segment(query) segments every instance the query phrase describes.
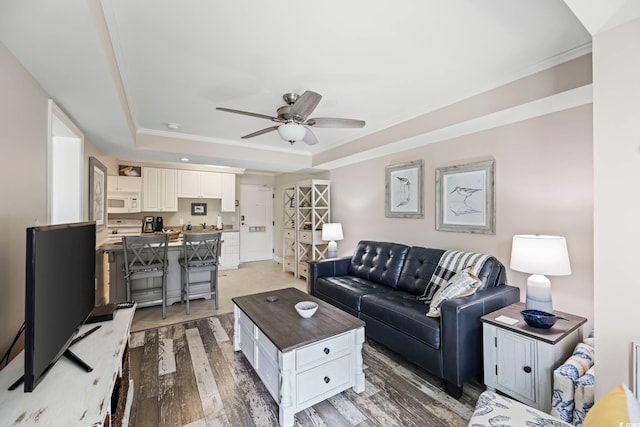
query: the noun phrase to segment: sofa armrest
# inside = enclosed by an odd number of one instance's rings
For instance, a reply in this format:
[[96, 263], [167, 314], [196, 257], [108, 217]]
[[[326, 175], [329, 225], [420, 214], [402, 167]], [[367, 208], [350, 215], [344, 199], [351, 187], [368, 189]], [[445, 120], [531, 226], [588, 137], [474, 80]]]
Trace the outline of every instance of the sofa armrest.
[[483, 367], [482, 348], [482, 326], [480, 317], [516, 302], [520, 300], [520, 289], [509, 285], [502, 285], [481, 290], [470, 296], [452, 299], [445, 302], [441, 308], [441, 339], [442, 351], [443, 371], [445, 381], [461, 387], [465, 381], [482, 372]]
[[351, 261], [351, 257], [343, 257], [341, 258], [335, 258], [319, 260], [309, 261], [308, 264], [309, 267], [307, 281], [307, 287], [310, 294], [315, 296], [315, 284], [318, 278], [323, 277], [329, 277], [344, 276], [348, 274], [348, 269]]

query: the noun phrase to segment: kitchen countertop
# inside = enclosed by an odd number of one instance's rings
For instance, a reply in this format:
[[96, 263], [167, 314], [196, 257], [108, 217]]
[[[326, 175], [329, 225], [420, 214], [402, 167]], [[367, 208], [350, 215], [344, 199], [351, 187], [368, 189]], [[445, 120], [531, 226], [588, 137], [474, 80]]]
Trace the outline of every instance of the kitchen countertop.
[[[107, 239], [97, 246], [105, 252], [114, 251], [122, 251], [123, 246], [122, 242], [110, 241]], [[174, 247], [182, 247], [183, 241], [180, 236], [177, 240], [169, 240], [168, 245], [169, 248]], [[232, 229], [226, 229], [224, 230], [212, 230], [215, 231], [220, 231], [224, 233], [231, 232], [237, 232], [240, 230]], [[188, 231], [180, 232], [181, 234], [186, 233], [201, 233], [204, 231], [198, 230], [192, 230]], [[153, 235], [153, 233], [149, 233], [149, 235]], [[208, 233], [211, 230], [207, 230]]]

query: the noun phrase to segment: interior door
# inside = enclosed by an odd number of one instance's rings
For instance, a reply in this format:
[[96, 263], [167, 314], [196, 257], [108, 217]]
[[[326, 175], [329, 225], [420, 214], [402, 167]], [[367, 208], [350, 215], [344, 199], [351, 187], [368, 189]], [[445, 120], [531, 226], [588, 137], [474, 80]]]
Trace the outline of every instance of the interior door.
[[273, 259], [273, 188], [259, 185], [250, 185], [246, 184], [240, 186], [241, 199], [240, 208], [240, 262], [246, 262]]

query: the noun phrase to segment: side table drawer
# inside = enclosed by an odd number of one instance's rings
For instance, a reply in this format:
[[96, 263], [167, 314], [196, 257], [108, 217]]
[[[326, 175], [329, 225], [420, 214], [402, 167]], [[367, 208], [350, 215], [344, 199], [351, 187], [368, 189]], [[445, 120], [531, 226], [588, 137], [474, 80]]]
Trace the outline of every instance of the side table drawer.
[[353, 338], [351, 333], [347, 333], [304, 347], [296, 351], [296, 366], [297, 370], [301, 370], [307, 367], [313, 366], [336, 358], [351, 350]]
[[283, 235], [284, 233], [284, 238], [291, 239], [295, 239], [295, 230], [291, 229], [285, 229]]
[[335, 360], [308, 370], [302, 373], [297, 376], [297, 404], [302, 405], [309, 400], [330, 392], [335, 389], [346, 388], [345, 386], [353, 379], [351, 363], [352, 358], [348, 355]]

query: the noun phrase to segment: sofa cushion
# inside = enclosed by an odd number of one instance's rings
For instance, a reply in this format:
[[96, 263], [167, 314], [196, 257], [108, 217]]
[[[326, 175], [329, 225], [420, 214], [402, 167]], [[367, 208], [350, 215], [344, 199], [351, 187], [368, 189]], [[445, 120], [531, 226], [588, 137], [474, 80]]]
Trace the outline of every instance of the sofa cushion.
[[349, 275], [376, 282], [389, 287], [395, 288], [397, 284], [407, 252], [409, 251], [409, 247], [405, 245], [384, 242], [364, 241], [360, 241], [352, 257], [349, 269]]
[[411, 247], [407, 254], [401, 274], [399, 279], [397, 288], [409, 293], [416, 295], [422, 295], [434, 272], [442, 255], [445, 251], [441, 249], [436, 249], [417, 247]]
[[315, 286], [315, 295], [325, 295], [330, 298], [340, 302], [346, 306], [351, 308], [356, 311], [360, 311], [361, 301], [362, 296], [373, 293], [390, 292], [389, 287], [364, 279], [352, 276], [340, 276], [336, 277], [323, 277], [318, 279]]
[[450, 279], [458, 272], [470, 266], [475, 276], [479, 273], [489, 256], [485, 254], [458, 250], [447, 250], [440, 259], [432, 277], [427, 286], [424, 293], [418, 298], [426, 303], [430, 302], [436, 293], [441, 287], [445, 286]]
[[470, 272], [470, 267], [457, 273], [448, 281], [446, 285], [440, 288], [435, 294], [431, 302], [427, 316], [432, 317], [440, 317], [440, 312], [442, 304], [447, 300], [459, 297], [471, 295], [477, 290], [480, 284], [479, 278]]
[[397, 290], [392, 292], [369, 294], [363, 296], [360, 308], [360, 312], [392, 327], [424, 343], [435, 349], [440, 349], [440, 320], [425, 316], [429, 306], [417, 300], [413, 294]]

